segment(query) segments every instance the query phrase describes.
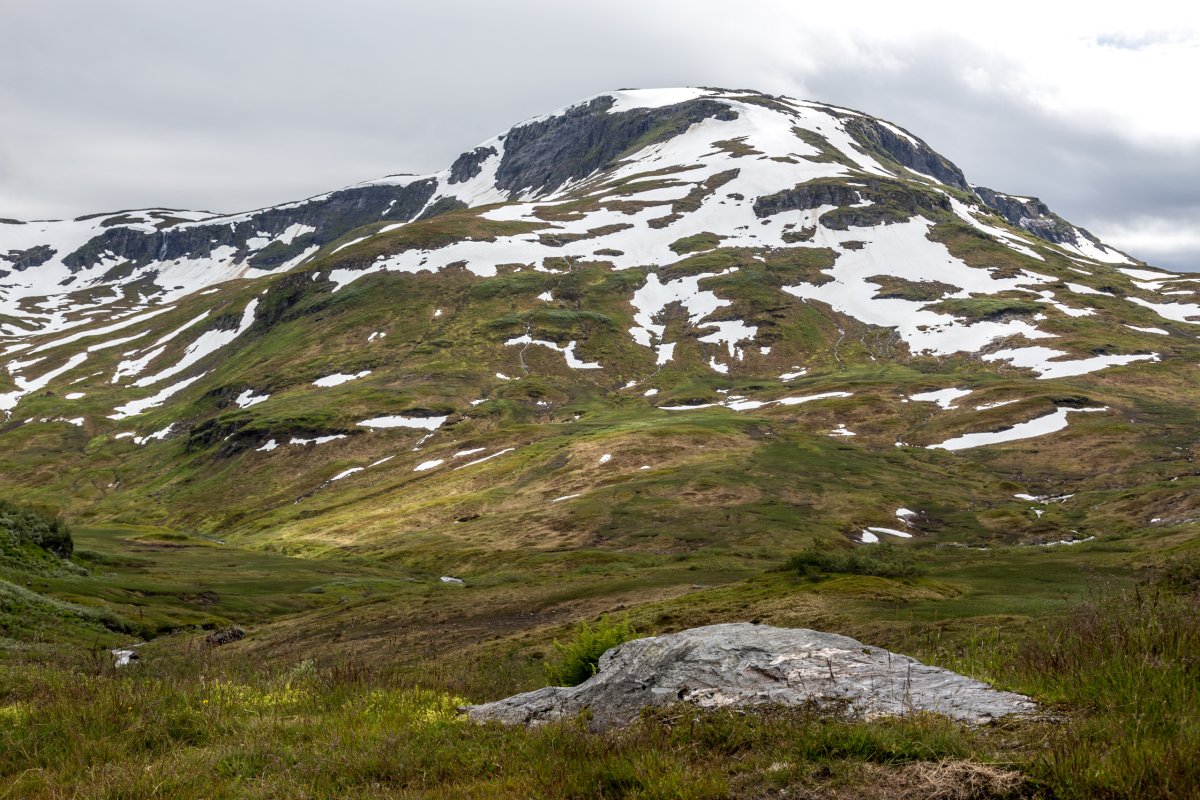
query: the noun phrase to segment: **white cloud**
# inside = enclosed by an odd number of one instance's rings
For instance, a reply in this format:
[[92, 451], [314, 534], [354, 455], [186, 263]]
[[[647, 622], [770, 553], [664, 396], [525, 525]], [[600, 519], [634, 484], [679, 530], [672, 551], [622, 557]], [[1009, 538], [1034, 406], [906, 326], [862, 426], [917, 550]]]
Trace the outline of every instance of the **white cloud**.
[[1200, 272], [1200, 208], [1190, 214], [1177, 218], [1167, 218], [1139, 216], [1126, 220], [1101, 222], [1105, 240], [1117, 247], [1149, 262], [1172, 261], [1177, 268]]

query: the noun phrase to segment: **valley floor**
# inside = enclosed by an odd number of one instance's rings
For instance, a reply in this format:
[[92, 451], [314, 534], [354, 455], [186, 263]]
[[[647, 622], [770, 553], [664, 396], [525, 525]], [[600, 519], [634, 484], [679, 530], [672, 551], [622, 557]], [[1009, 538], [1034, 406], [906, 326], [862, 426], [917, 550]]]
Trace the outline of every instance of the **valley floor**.
[[[464, 797], [629, 798], [806, 797], [1188, 797], [1200, 794], [1200, 638], [1195, 572], [1167, 565], [1164, 554], [1176, 545], [1168, 534], [1059, 546], [996, 548], [914, 546], [913, 574], [889, 578], [867, 564], [840, 571], [782, 569], [779, 560], [705, 553], [656, 557], [597, 552], [559, 565], [557, 573], [528, 562], [457, 584], [438, 575], [375, 561], [298, 559], [158, 529], [112, 528], [76, 532], [76, 559], [88, 572], [26, 579], [26, 589], [75, 606], [104, 608], [128, 626], [125, 634], [67, 617], [38, 642], [8, 640], [0, 655], [0, 797]], [[770, 709], [752, 715], [675, 709], [649, 715], [629, 730], [593, 735], [581, 722], [524, 730], [470, 724], [455, 708], [543, 685], [556, 640], [570, 639], [574, 622], [604, 613], [648, 635], [719, 621], [753, 620], [843, 633], [1031, 695], [1047, 706], [1047, 717], [972, 729], [935, 717], [863, 722], [812, 709]], [[205, 628], [245, 627], [246, 639], [218, 647], [204, 643]], [[143, 639], [137, 661], [116, 670], [109, 649]]]

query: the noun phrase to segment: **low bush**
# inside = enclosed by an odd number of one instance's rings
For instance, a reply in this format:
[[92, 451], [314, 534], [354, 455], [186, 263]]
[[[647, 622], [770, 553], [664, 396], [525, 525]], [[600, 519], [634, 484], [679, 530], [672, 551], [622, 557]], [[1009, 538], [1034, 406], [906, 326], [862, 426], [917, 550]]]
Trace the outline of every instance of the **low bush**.
[[7, 550], [14, 550], [26, 545], [33, 545], [62, 558], [69, 558], [73, 551], [73, 541], [66, 523], [60, 517], [35, 509], [18, 505], [0, 499], [0, 552]]
[[803, 551], [791, 557], [785, 564], [784, 569], [795, 572], [801, 576], [816, 581], [826, 574], [847, 574], [886, 577], [912, 577], [920, 574], [921, 570], [913, 553], [908, 549], [881, 543], [876, 545], [848, 548], [837, 548], [830, 546], [811, 545]]

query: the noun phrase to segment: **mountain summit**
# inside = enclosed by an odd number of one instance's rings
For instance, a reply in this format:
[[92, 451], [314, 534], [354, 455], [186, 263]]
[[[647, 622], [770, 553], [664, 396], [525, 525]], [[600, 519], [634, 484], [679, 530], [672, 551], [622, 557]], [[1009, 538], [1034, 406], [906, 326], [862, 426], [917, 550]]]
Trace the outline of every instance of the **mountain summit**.
[[1152, 269], [1057, 216], [1038, 200], [980, 187], [918, 137], [890, 123], [849, 109], [749, 91], [688, 88], [608, 92], [522, 124], [472, 149], [434, 175], [387, 177], [293, 203], [230, 216], [149, 208], [52, 222], [0, 222], [0, 396], [3, 486], [59, 503], [81, 518], [178, 526], [308, 551], [363, 548], [463, 567], [520, 546], [556, 552], [612, 547], [673, 554], [700, 548], [774, 547], [826, 533], [862, 543], [925, 536], [966, 543], [1076, 540], [1198, 514], [1188, 428], [1196, 423], [1197, 277]]

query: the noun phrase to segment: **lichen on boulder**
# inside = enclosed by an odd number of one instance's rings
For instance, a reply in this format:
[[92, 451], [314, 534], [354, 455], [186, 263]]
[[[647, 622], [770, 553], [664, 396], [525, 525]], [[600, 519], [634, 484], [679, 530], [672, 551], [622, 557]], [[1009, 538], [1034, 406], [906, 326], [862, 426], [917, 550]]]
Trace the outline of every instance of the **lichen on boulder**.
[[594, 730], [624, 725], [636, 719], [643, 708], [683, 702], [702, 707], [744, 707], [769, 704], [792, 705], [826, 703], [855, 717], [899, 716], [931, 711], [961, 722], [980, 725], [1008, 715], [1034, 712], [1036, 705], [1026, 696], [999, 690], [959, 674], [840, 635], [805, 629], [790, 629], [747, 623], [730, 623], [702, 627], [671, 634], [634, 640], [610, 649], [602, 656], [597, 674], [578, 686], [545, 688], [465, 709], [471, 720], [533, 725], [588, 713]]

